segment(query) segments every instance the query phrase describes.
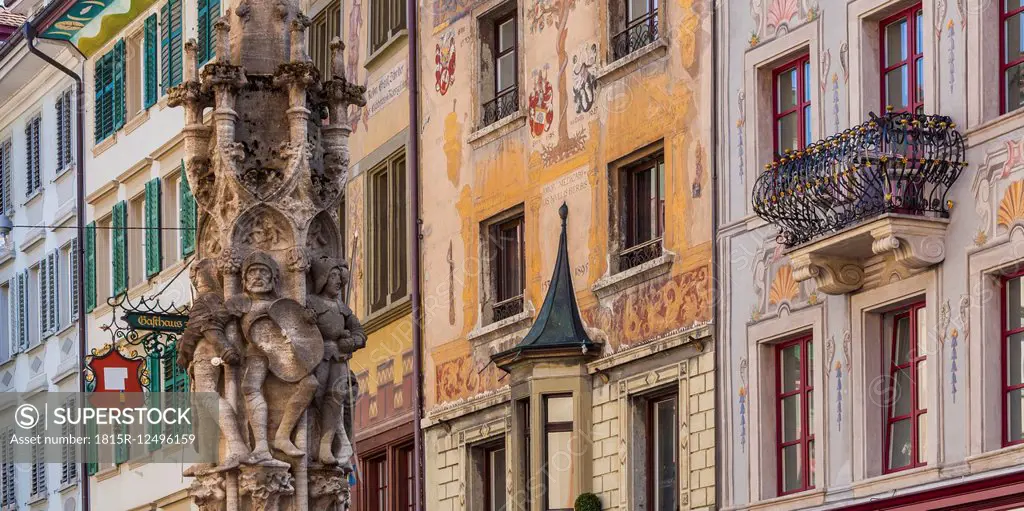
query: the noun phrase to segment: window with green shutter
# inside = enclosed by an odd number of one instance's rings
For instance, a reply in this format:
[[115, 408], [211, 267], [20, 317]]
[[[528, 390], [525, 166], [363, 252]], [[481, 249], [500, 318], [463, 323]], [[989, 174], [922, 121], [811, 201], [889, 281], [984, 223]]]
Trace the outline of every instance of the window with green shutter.
[[[149, 382], [147, 390], [147, 406], [152, 408], [161, 406], [160, 402], [162, 386], [161, 374], [162, 368], [161, 357], [160, 353], [155, 350], [147, 355], [147, 369], [149, 373]], [[153, 435], [159, 435], [161, 431], [161, 425], [158, 423], [153, 423], [148, 426], [147, 433]], [[152, 442], [148, 444], [150, 452], [157, 450], [162, 446], [156, 442]]]
[[98, 428], [95, 421], [86, 421], [86, 435], [91, 441], [86, 444], [85, 454], [86, 458], [86, 471], [89, 476], [95, 475], [99, 470], [99, 447]]
[[197, 15], [198, 49], [198, 61], [200, 66], [215, 57], [215, 44], [216, 34], [213, 26], [220, 16], [220, 0], [197, 0], [198, 16]]
[[[163, 380], [162, 385], [164, 393], [176, 393], [176, 398], [179, 399], [183, 397], [185, 393], [189, 392], [189, 379], [187, 373], [177, 365], [176, 361], [177, 355], [175, 346], [169, 345], [165, 347], [161, 362], [163, 369]], [[165, 432], [170, 435], [183, 434], [189, 433], [192, 429], [186, 424], [170, 424], [165, 426]], [[187, 403], [172, 402], [173, 406], [182, 406]], [[166, 402], [164, 406], [169, 406]]]
[[197, 209], [195, 199], [191, 191], [185, 170], [184, 164], [182, 161], [181, 172], [181, 177], [179, 180], [179, 206], [181, 253], [183, 258], [195, 253], [195, 246], [197, 218]]
[[160, 199], [161, 185], [158, 177], [146, 183], [145, 194], [145, 251], [145, 262], [147, 279], [157, 275], [162, 269], [162, 255], [160, 229], [161, 225], [160, 213], [161, 209]]
[[128, 283], [128, 268], [127, 219], [127, 205], [125, 201], [120, 201], [114, 205], [112, 213], [112, 248], [113, 296], [119, 295], [127, 291]]
[[86, 226], [84, 243], [85, 253], [85, 267], [84, 284], [85, 304], [86, 312], [90, 313], [95, 309], [97, 300], [96, 285], [96, 226], [95, 222], [91, 222]]
[[113, 134], [125, 124], [125, 45], [123, 40], [118, 40], [112, 49], [96, 61], [94, 73], [95, 94], [94, 117], [94, 136], [97, 143]]
[[144, 26], [144, 39], [143, 43], [144, 55], [144, 108], [148, 108], [157, 102], [158, 96], [158, 49], [157, 14], [153, 14], [146, 19]]
[[179, 84], [182, 80], [182, 50], [183, 46], [182, 33], [182, 10], [183, 4], [182, 0], [169, 0], [162, 6], [160, 21], [162, 90], [165, 95], [169, 88]]
[[120, 423], [114, 423], [112, 429], [115, 436], [114, 443], [114, 460], [115, 464], [119, 465], [128, 461], [130, 456], [129, 450], [130, 444], [122, 441], [124, 435], [128, 435], [128, 426]]

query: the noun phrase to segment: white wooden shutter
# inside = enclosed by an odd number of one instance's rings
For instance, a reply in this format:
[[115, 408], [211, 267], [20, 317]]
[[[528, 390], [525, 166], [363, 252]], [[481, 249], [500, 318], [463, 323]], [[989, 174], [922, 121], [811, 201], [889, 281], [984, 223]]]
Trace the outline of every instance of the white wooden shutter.
[[47, 281], [48, 305], [49, 329], [52, 333], [56, 333], [59, 329], [60, 325], [60, 304], [59, 297], [60, 283], [59, 275], [60, 255], [57, 250], [52, 250], [48, 257], [49, 260], [47, 265], [48, 275]]
[[78, 319], [78, 303], [79, 297], [78, 293], [79, 279], [78, 252], [78, 242], [77, 238], [71, 241], [70, 257], [69, 264], [70, 270], [69, 272], [70, 312], [69, 316], [73, 322]]
[[41, 337], [46, 337], [51, 333], [49, 315], [50, 317], [49, 290], [49, 273], [48, 269], [49, 263], [49, 257], [47, 254], [41, 261], [39, 267], [39, 278], [37, 283], [38, 287], [36, 296], [38, 300], [39, 310], [38, 318]]
[[17, 280], [16, 276], [11, 278], [8, 284], [7, 317], [8, 334], [4, 342], [6, 342], [8, 347], [9, 356], [12, 357], [19, 351], [17, 317], [18, 319], [18, 309], [17, 305], [18, 301]]
[[18, 352], [22, 352], [28, 349], [29, 336], [28, 335], [28, 276], [27, 269], [18, 274], [18, 340], [19, 348]]

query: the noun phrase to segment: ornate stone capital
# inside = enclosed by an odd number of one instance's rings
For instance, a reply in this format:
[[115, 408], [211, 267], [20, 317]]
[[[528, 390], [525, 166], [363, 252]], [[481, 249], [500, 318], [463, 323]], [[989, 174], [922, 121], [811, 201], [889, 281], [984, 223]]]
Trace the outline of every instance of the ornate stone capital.
[[873, 243], [872, 248], [873, 253], [877, 255], [885, 255], [892, 252], [896, 262], [908, 268], [917, 269], [925, 268], [943, 261], [945, 256], [945, 249], [944, 236], [930, 232], [904, 232], [897, 235], [886, 232], [880, 232]]
[[241, 495], [250, 497], [251, 503], [251, 510], [256, 511], [278, 511], [280, 498], [284, 496], [293, 495], [295, 491], [293, 485], [294, 479], [291, 474], [288, 467], [243, 465], [240, 469], [239, 482], [239, 491]]
[[189, 488], [188, 492], [200, 511], [222, 511], [226, 509], [225, 477], [223, 472], [207, 472], [196, 476]]
[[791, 259], [794, 278], [799, 282], [814, 279], [818, 290], [828, 294], [844, 294], [857, 290], [863, 285], [864, 277], [864, 270], [858, 262], [832, 257], [817, 256], [810, 254], [793, 255]]
[[311, 504], [311, 509], [326, 510], [344, 509], [343, 504], [347, 501], [349, 494], [349, 488], [346, 476], [342, 470], [336, 467], [309, 467], [309, 492]]

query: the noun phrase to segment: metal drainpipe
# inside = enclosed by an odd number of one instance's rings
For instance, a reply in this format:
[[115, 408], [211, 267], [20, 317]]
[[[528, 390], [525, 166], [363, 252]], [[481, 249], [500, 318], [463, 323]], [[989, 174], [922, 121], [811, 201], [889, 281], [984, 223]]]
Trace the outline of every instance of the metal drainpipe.
[[423, 387], [422, 322], [420, 268], [421, 245], [420, 194], [419, 130], [418, 35], [417, 0], [406, 0], [407, 29], [409, 39], [408, 63], [409, 127], [407, 188], [410, 192], [409, 212], [408, 214], [411, 227], [409, 255], [410, 267], [410, 288], [411, 310], [413, 330], [412, 334], [414, 393], [414, 479], [415, 511], [425, 511], [424, 476], [424, 443], [421, 421], [423, 413]]
[[[711, 155], [712, 209], [711, 213], [713, 246], [712, 259], [713, 329], [716, 334], [714, 339], [715, 359], [715, 377], [717, 381], [714, 388], [714, 400], [716, 404], [715, 419], [715, 509], [723, 508], [723, 479], [724, 471], [722, 466], [723, 424], [725, 405], [721, 400], [722, 396], [721, 390], [722, 382], [719, 378], [726, 366], [723, 362], [724, 353], [723, 344], [725, 326], [720, 324], [721, 317], [720, 310], [723, 305], [719, 268], [721, 260], [718, 253], [720, 244], [718, 239], [719, 231], [718, 219], [719, 215], [719, 199], [727, 196], [718, 189], [718, 169], [719, 127], [718, 116], [719, 112], [714, 111], [712, 116], [711, 143]], [[718, 14], [719, 2], [711, 2], [711, 38], [712, 42], [711, 55], [712, 62], [711, 85], [712, 98], [710, 104], [714, 110], [718, 104], [719, 46], [718, 36], [721, 33], [718, 26]], [[727, 113], [729, 108], [721, 107], [722, 111]]]
[[[35, 47], [34, 40], [35, 32], [30, 22], [26, 21], [22, 28], [30, 52], [71, 78], [75, 81], [76, 97], [76, 198], [77, 246], [75, 255], [80, 278], [84, 275], [85, 265], [85, 228], [84, 224], [85, 208], [85, 180], [84, 135], [85, 131], [84, 110], [84, 94], [83, 80], [77, 73], [66, 67]], [[77, 287], [79, 359], [79, 393], [85, 393], [86, 324], [88, 320], [85, 309], [84, 278]], [[79, 470], [80, 484], [82, 492], [82, 509], [88, 511], [90, 507], [90, 487], [86, 461], [83, 457]]]

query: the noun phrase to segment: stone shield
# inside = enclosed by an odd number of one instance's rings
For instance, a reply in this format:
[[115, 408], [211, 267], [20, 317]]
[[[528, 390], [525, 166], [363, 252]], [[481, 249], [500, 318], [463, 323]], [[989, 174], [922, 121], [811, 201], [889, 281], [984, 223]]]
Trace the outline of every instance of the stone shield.
[[296, 382], [312, 373], [323, 357], [324, 349], [322, 336], [305, 308], [296, 301], [289, 299], [279, 299], [271, 306], [267, 315], [256, 320], [250, 327], [249, 337], [267, 356], [271, 373], [285, 382]]

